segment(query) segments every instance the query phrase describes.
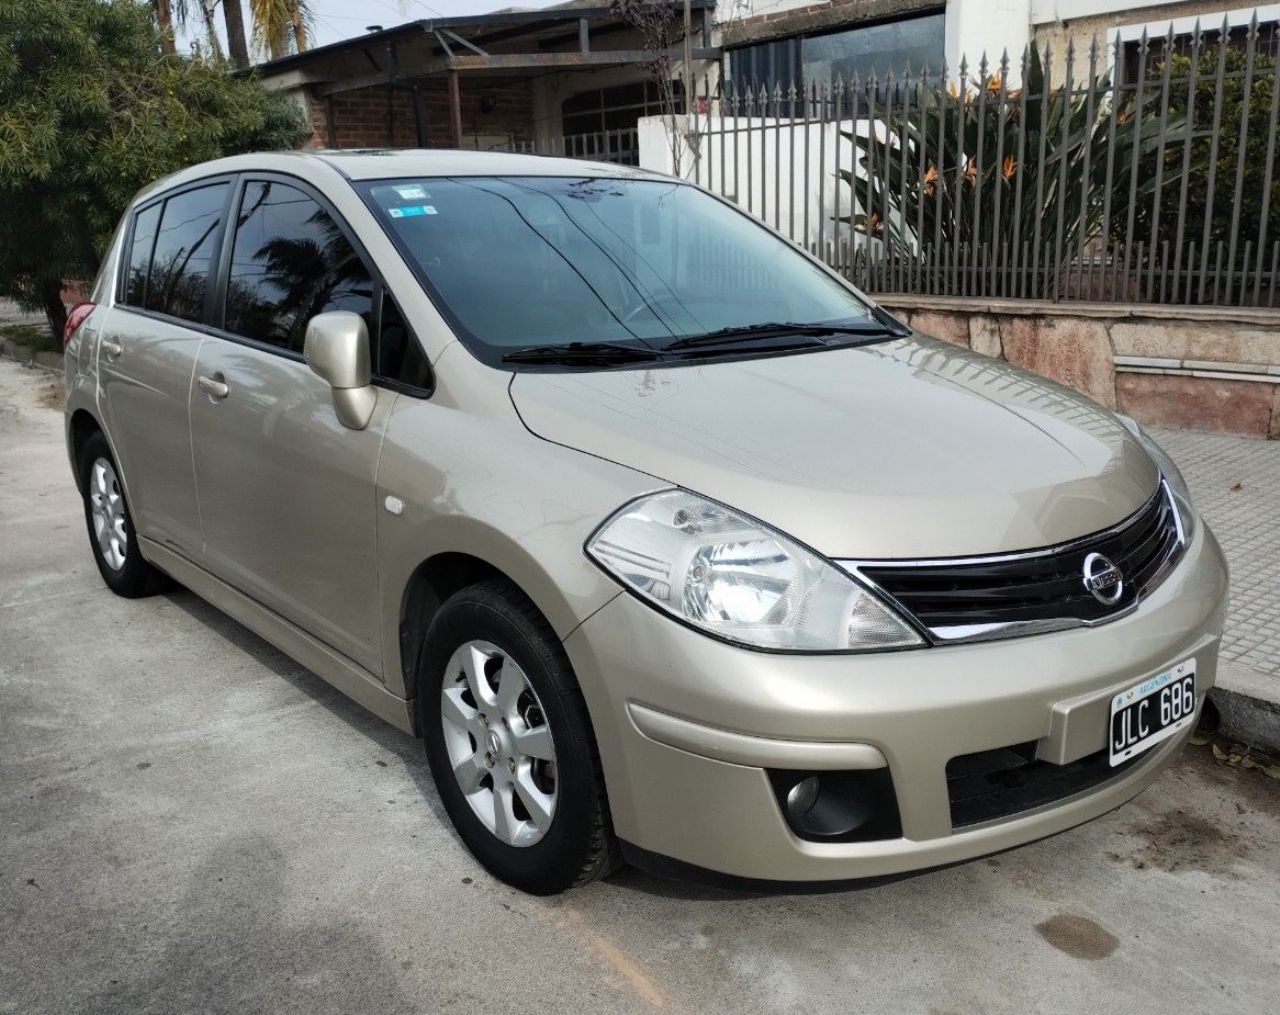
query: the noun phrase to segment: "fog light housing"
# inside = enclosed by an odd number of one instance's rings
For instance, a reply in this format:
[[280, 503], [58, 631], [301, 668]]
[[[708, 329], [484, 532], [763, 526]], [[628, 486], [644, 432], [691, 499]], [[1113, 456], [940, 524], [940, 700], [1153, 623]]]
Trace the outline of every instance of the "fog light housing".
[[856, 771], [803, 771], [771, 770], [769, 776], [785, 820], [795, 836], [808, 841], [837, 842], [871, 841], [901, 837], [901, 825], [891, 777], [888, 768]]

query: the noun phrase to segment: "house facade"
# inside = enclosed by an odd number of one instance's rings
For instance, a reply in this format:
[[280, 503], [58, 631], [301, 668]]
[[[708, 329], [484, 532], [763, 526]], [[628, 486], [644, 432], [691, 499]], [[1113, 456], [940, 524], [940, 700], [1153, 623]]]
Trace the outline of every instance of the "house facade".
[[719, 39], [725, 50], [726, 73], [742, 85], [756, 87], [776, 81], [818, 83], [855, 73], [864, 80], [874, 73], [881, 79], [890, 71], [900, 77], [906, 67], [937, 73], [944, 64], [954, 74], [964, 58], [972, 76], [984, 55], [993, 67], [1007, 51], [1015, 73], [1020, 55], [1029, 43], [1051, 46], [1055, 78], [1062, 79], [1068, 45], [1073, 46], [1082, 69], [1094, 38], [1109, 47], [1100, 57], [1099, 66], [1109, 65], [1117, 38], [1131, 65], [1143, 32], [1159, 39], [1173, 26], [1176, 37], [1189, 37], [1199, 20], [1204, 30], [1219, 30], [1225, 19], [1233, 33], [1243, 34], [1256, 9], [1259, 20], [1261, 50], [1275, 56], [1279, 42], [1280, 4], [1249, 6], [1230, 0], [1189, 0], [1159, 3], [1132, 0], [827, 0], [722, 0], [718, 11]]
[[657, 112], [682, 110], [685, 60], [701, 80], [719, 66], [720, 50], [712, 44], [715, 0], [691, 0], [689, 47], [684, 48], [683, 2], [630, 3], [625, 13], [600, 0], [576, 0], [544, 10], [507, 9], [481, 15], [419, 20], [387, 28], [375, 26], [367, 34], [262, 64], [255, 71], [265, 86], [292, 94], [307, 112], [317, 147], [456, 147], [476, 149], [554, 150], [557, 145], [568, 154], [634, 161], [633, 138], [637, 119]]

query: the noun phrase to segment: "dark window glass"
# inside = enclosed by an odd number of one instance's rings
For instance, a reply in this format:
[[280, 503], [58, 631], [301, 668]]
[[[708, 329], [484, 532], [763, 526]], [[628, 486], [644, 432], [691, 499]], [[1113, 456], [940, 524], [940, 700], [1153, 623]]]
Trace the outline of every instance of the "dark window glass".
[[383, 296], [375, 373], [382, 377], [420, 388], [430, 387], [430, 368], [422, 348], [410, 332], [398, 307], [390, 296]]
[[[944, 60], [945, 15], [940, 13], [873, 25], [864, 25], [823, 35], [799, 36], [730, 50], [730, 75], [743, 112], [749, 94], [754, 115], [803, 115], [803, 105], [788, 100], [792, 86], [802, 93], [811, 86], [825, 87], [840, 79], [847, 88], [856, 72], [861, 90], [866, 90], [873, 74], [878, 82], [877, 94], [884, 100], [887, 75], [892, 72], [899, 84], [910, 81], [925, 67], [937, 73]], [[775, 87], [781, 91], [782, 101], [775, 94]], [[908, 68], [912, 69], [911, 77], [905, 76]]]
[[137, 306], [143, 306], [145, 291], [153, 244], [160, 215], [161, 205], [157, 203], [136, 215], [125, 283], [124, 303]]
[[847, 81], [856, 73], [864, 86], [874, 74], [882, 84], [891, 71], [900, 82], [909, 66], [917, 71], [924, 67], [940, 68], [944, 55], [945, 14], [937, 14], [889, 23], [855, 28], [822, 36], [805, 37], [802, 44], [802, 72], [805, 83], [825, 84], [838, 79]]
[[[638, 164], [638, 150], [631, 134], [635, 130], [639, 117], [664, 114], [663, 99], [656, 83], [637, 83], [581, 92], [567, 98], [562, 104], [562, 130], [565, 137], [566, 155], [604, 159], [610, 161]], [[670, 100], [675, 112], [683, 112], [683, 94], [681, 82], [673, 81]]]
[[374, 285], [367, 269], [333, 218], [314, 200], [296, 188], [276, 182], [252, 182], [246, 185], [238, 217], [227, 290], [225, 328], [231, 332], [297, 352], [302, 351], [306, 325], [312, 316], [328, 311], [347, 310], [363, 316], [372, 333]]
[[[1158, 81], [1162, 71], [1168, 39], [1164, 35], [1149, 38], [1144, 62], [1140, 41], [1132, 40], [1123, 43], [1123, 85], [1135, 85], [1139, 77], [1139, 68], [1145, 62], [1145, 81], [1152, 86]], [[1255, 50], [1255, 60], [1280, 57], [1280, 22], [1259, 22]], [[1203, 30], [1200, 52], [1210, 65], [1215, 65], [1222, 36], [1219, 30]], [[1227, 46], [1243, 55], [1248, 50], [1249, 27], [1241, 25], [1228, 29]], [[1182, 56], [1190, 58], [1195, 54], [1195, 38], [1192, 33], [1176, 34], [1173, 40], [1173, 51]], [[1229, 78], [1233, 73], [1233, 67], [1228, 63], [1226, 72]], [[1202, 63], [1202, 72], [1207, 69]]]
[[217, 241], [226, 194], [226, 183], [184, 192], [168, 199], [165, 204], [156, 241], [143, 305], [148, 309], [192, 321], [203, 320], [208, 277]]

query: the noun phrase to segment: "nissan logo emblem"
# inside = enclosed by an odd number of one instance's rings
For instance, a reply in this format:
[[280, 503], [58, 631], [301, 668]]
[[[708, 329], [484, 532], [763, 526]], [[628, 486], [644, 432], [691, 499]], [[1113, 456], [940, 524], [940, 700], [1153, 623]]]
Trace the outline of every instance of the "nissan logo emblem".
[[1083, 564], [1083, 585], [1099, 603], [1109, 606], [1117, 603], [1122, 596], [1124, 588], [1122, 573], [1114, 563], [1099, 553], [1094, 552], [1087, 555]]

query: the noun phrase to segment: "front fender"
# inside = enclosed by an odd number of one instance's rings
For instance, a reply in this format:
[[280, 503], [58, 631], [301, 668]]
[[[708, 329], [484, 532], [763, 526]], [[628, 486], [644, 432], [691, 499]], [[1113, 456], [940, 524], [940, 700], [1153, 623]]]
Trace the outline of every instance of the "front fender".
[[377, 510], [384, 681], [391, 692], [408, 698], [400, 647], [400, 620], [406, 589], [421, 563], [441, 553], [464, 553], [483, 561], [515, 582], [533, 601], [562, 640], [622, 590], [588, 560], [583, 549], [587, 538], [607, 516], [631, 498], [667, 486], [652, 477], [530, 435], [516, 416], [478, 417], [442, 402], [401, 397], [389, 417], [378, 473]]

